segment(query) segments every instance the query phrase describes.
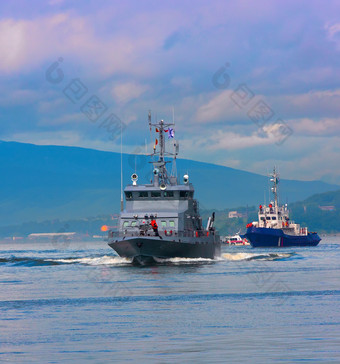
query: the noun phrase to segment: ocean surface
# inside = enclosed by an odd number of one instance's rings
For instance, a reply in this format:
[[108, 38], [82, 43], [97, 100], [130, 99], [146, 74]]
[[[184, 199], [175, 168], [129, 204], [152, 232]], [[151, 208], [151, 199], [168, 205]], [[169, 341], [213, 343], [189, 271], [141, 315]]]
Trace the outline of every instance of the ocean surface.
[[0, 363], [105, 363], [110, 362], [173, 363], [340, 363], [340, 237], [327, 236], [315, 248], [291, 248], [253, 249], [249, 247], [223, 247], [222, 256], [217, 260], [194, 259], [176, 259], [160, 261], [152, 266], [135, 267], [128, 260], [117, 257], [104, 241], [91, 242], [67, 241], [28, 242], [8, 241], [0, 243]]

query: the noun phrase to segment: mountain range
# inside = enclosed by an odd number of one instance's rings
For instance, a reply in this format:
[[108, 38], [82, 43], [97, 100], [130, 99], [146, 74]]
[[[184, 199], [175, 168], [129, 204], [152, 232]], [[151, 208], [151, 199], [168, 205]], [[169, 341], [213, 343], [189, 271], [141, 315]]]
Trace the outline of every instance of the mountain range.
[[[30, 221], [40, 221], [59, 218], [64, 220], [119, 212], [120, 200], [120, 154], [76, 147], [54, 146], [44, 146], [22, 143], [0, 141], [0, 227]], [[176, 161], [179, 180], [188, 171], [190, 180], [193, 184], [202, 209], [224, 209], [238, 206], [255, 205], [268, 201], [268, 177], [223, 166], [184, 159], [179, 159]], [[282, 202], [292, 202], [305, 199], [313, 194], [337, 190], [340, 186], [319, 181], [302, 181], [282, 179], [280, 185]], [[136, 171], [139, 177], [138, 183], [146, 183], [151, 179], [152, 168], [148, 158], [144, 155], [123, 154], [123, 185], [131, 183], [130, 176]]]

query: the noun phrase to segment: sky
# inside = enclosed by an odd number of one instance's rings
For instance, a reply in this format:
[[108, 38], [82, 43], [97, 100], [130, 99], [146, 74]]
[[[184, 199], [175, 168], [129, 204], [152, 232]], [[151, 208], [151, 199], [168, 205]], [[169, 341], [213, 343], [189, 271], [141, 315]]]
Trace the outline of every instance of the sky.
[[176, 136], [180, 145], [180, 157], [227, 166], [262, 174], [277, 165], [283, 179], [320, 180], [340, 184], [340, 6], [339, 0], [317, 1], [313, 0], [257, 1], [244, 0], [180, 1], [73, 1], [53, 0], [35, 1], [9, 0], [0, 2], [0, 140], [83, 147], [109, 151], [120, 151], [120, 125], [123, 126], [124, 153], [145, 153], [145, 147], [155, 143], [147, 125], [148, 109], [152, 111], [153, 120], [176, 121]]

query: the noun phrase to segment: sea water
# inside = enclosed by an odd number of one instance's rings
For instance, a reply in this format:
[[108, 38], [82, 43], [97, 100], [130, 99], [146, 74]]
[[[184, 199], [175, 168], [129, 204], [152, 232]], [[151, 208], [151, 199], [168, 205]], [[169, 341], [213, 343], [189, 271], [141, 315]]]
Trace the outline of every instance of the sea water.
[[54, 241], [42, 242], [2, 241], [0, 248], [0, 362], [17, 363], [94, 363], [118, 362], [167, 363], [289, 363], [297, 362], [340, 363], [340, 237], [325, 236], [318, 247], [254, 249], [249, 246], [223, 246], [221, 256], [214, 260], [204, 259], [161, 259], [151, 266], [136, 267], [127, 259], [117, 257], [105, 242]]

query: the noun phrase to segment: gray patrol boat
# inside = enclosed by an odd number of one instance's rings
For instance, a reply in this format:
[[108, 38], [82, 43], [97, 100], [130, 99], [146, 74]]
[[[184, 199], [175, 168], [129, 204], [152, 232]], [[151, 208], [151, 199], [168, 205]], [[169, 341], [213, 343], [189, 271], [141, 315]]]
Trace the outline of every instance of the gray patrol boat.
[[[120, 214], [118, 231], [108, 230], [108, 245], [117, 252], [119, 256], [133, 259], [133, 263], [142, 264], [151, 263], [159, 259], [165, 259], [178, 257], [183, 258], [208, 258], [212, 259], [220, 255], [221, 247], [220, 237], [214, 227], [214, 213], [209, 218], [205, 229], [202, 224], [202, 219], [199, 214], [199, 204], [194, 198], [194, 187], [189, 181], [188, 173], [183, 176], [183, 184], [178, 183], [176, 167], [176, 159], [179, 149], [179, 145], [174, 138], [174, 124], [166, 123], [162, 120], [156, 123], [151, 123], [151, 115], [149, 111], [149, 127], [156, 132], [157, 138], [151, 156], [153, 167], [153, 177], [150, 184], [137, 184], [138, 178], [136, 173], [131, 175], [132, 183], [124, 188], [125, 202], [125, 208]], [[174, 149], [172, 153], [165, 151], [166, 139], [172, 142]], [[171, 175], [167, 169], [167, 164], [173, 162]]]

